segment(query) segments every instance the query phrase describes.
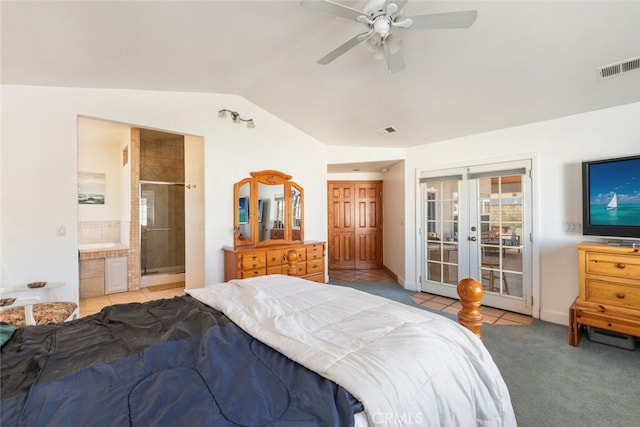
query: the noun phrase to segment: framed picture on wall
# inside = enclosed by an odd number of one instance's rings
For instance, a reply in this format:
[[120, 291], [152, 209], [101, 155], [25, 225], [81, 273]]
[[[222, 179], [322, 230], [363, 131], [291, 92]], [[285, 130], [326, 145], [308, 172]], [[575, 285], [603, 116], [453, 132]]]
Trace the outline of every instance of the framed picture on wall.
[[248, 221], [248, 215], [249, 213], [248, 208], [249, 198], [245, 196], [241, 197], [239, 197], [239, 224], [246, 224]]
[[105, 173], [79, 172], [78, 175], [78, 204], [90, 204], [97, 205], [95, 204], [105, 205]]

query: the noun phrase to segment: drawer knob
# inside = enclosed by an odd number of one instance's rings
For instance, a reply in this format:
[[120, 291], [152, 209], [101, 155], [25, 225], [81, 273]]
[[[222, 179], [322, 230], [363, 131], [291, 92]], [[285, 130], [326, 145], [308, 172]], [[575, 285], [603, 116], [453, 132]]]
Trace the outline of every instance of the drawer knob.
[[616, 295], [617, 298], [619, 299], [623, 299], [625, 298], [625, 294], [622, 292], [618, 292]]
[[622, 269], [623, 269], [627, 266], [623, 263], [617, 263], [617, 268]]

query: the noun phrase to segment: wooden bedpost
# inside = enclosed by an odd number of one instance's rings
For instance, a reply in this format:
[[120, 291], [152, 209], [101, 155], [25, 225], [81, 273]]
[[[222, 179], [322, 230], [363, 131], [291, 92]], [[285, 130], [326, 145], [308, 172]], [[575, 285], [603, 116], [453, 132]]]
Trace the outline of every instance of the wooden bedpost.
[[466, 278], [459, 281], [457, 288], [457, 292], [460, 298], [460, 301], [463, 308], [458, 312], [458, 322], [470, 330], [482, 340], [483, 340], [481, 329], [483, 322], [483, 316], [479, 311], [484, 291], [481, 283], [471, 278]]
[[298, 255], [295, 249], [292, 249], [287, 252], [288, 271], [287, 274], [291, 276], [296, 276], [297, 274], [297, 267]]

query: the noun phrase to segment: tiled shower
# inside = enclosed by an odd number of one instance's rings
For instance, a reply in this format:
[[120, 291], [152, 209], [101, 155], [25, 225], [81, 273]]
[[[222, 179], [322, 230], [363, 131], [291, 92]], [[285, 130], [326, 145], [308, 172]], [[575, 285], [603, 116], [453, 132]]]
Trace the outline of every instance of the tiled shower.
[[142, 286], [184, 280], [178, 275], [185, 273], [185, 229], [184, 164], [184, 136], [170, 134], [140, 129], [140, 193], [139, 201], [140, 223], [140, 269]]

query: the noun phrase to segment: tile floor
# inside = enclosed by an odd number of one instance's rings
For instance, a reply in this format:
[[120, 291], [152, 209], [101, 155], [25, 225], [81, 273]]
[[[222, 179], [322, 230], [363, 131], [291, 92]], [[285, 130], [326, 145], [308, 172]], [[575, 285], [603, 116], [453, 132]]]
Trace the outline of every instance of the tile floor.
[[[157, 299], [173, 297], [184, 294], [184, 281], [173, 284], [143, 288], [137, 291], [127, 292], [87, 298], [80, 300], [80, 317], [99, 312], [103, 307], [115, 304], [134, 302], [144, 302]], [[372, 270], [329, 270], [329, 280], [336, 282], [384, 282], [396, 280], [386, 270], [380, 269]], [[532, 324], [532, 317], [489, 307], [480, 307], [484, 322], [497, 325], [515, 325]], [[453, 314], [457, 314], [461, 307], [459, 300], [416, 291], [411, 297], [416, 304]]]
[[184, 282], [179, 282], [174, 284], [142, 288], [136, 291], [111, 294], [101, 296], [85, 298], [80, 300], [79, 308], [81, 317], [97, 313], [104, 307], [117, 304], [136, 302], [145, 302], [158, 299], [169, 298], [184, 294]]
[[[496, 325], [527, 325], [532, 323], [533, 319], [532, 317], [495, 308], [481, 306], [480, 311], [483, 316], [483, 322]], [[452, 314], [457, 315], [462, 307], [459, 300], [435, 295], [423, 292], [417, 292], [412, 295], [412, 299], [416, 304]]]
[[[375, 270], [329, 270], [329, 277], [331, 281], [352, 282], [375, 282], [394, 281], [395, 279], [383, 269], [377, 269]], [[500, 325], [516, 325], [531, 324], [533, 320], [532, 317], [490, 307], [481, 307], [480, 311], [483, 315], [483, 319], [484, 323]], [[411, 296], [413, 300], [416, 304], [456, 315], [462, 307], [458, 300], [422, 292], [417, 292]]]
[[395, 281], [396, 279], [391, 276], [385, 269], [372, 269], [370, 270], [329, 270], [329, 280], [333, 282], [382, 282]]

